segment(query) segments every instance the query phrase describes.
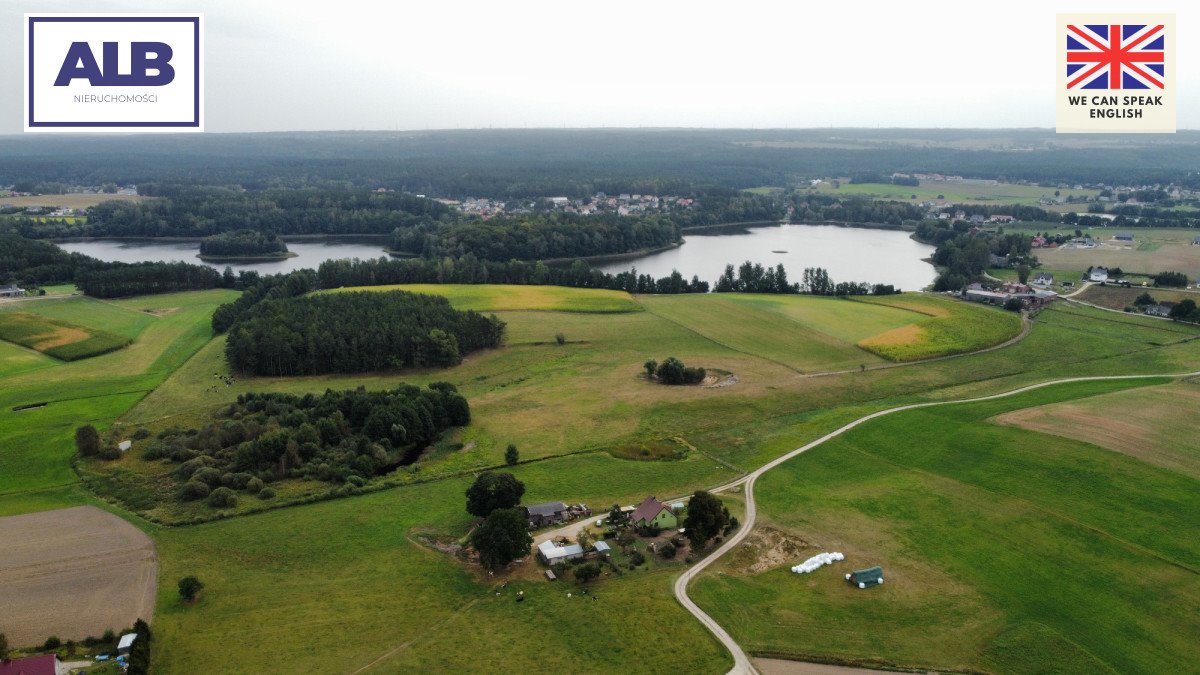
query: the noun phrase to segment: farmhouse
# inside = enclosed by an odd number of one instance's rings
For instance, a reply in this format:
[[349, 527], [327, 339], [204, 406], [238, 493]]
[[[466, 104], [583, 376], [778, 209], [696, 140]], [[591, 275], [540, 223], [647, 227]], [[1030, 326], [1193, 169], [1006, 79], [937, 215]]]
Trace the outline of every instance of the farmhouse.
[[539, 527], [550, 524], [558, 524], [564, 522], [567, 518], [568, 508], [566, 504], [562, 502], [551, 502], [526, 506], [525, 510], [530, 523], [531, 527]]
[[1048, 286], [1054, 284], [1054, 276], [1045, 272], [1039, 272], [1034, 278], [1032, 282], [1033, 285], [1044, 286]]
[[67, 671], [56, 655], [50, 654], [17, 659], [0, 661], [0, 675], [64, 675]]
[[1193, 245], [1200, 245], [1200, 236], [1198, 236], [1193, 239], [1192, 244]]
[[20, 288], [14, 284], [9, 284], [5, 286], [0, 286], [0, 297], [19, 297], [25, 295], [25, 289]]
[[988, 222], [999, 223], [1010, 223], [1015, 221], [1014, 216], [1001, 214], [996, 214], [988, 217]]
[[1134, 236], [1132, 232], [1120, 232], [1114, 235], [1113, 239], [1117, 241], [1134, 241]]
[[630, 517], [630, 523], [636, 527], [649, 527], [653, 526], [665, 529], [677, 527], [678, 520], [674, 512], [665, 504], [657, 500], [653, 495], [645, 499], [633, 512]]
[[1097, 282], [1104, 282], [1108, 280], [1109, 269], [1102, 267], [1094, 267], [1089, 270], [1087, 278], [1088, 281]]
[[578, 544], [572, 544], [564, 546], [557, 545], [552, 541], [547, 540], [538, 545], [538, 556], [546, 565], [551, 565], [557, 562], [561, 562], [584, 557], [584, 552], [582, 546]]
[[1145, 308], [1145, 314], [1151, 316], [1168, 317], [1171, 310], [1173, 303], [1164, 303], [1162, 304], [1158, 304], [1150, 305]]

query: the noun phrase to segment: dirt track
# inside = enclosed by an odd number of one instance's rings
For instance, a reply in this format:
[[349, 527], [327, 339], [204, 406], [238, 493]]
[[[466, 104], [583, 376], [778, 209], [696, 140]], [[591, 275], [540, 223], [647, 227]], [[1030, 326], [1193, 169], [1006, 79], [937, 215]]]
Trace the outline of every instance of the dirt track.
[[146, 534], [117, 517], [90, 505], [39, 513], [0, 518], [0, 628], [13, 646], [33, 646], [53, 634], [64, 640], [100, 635], [107, 629], [119, 630], [131, 626], [138, 617], [150, 621], [154, 607], [157, 567], [154, 544]]

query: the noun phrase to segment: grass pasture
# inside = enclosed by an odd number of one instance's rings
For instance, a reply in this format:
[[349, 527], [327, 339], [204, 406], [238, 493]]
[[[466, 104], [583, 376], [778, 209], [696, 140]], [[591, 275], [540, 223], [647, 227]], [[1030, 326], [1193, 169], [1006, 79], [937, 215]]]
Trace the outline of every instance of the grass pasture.
[[[1084, 401], [1155, 381], [1066, 384], [996, 401], [898, 413], [864, 425], [777, 468], [760, 478], [756, 492], [762, 524], [805, 544], [799, 560], [821, 550], [845, 551], [848, 560], [806, 576], [790, 574], [791, 558], [767, 570], [750, 572], [746, 561], [733, 556], [694, 584], [692, 597], [752, 652], [865, 664], [1004, 672], [1167, 672], [1200, 659], [1200, 587], [1194, 579], [1200, 560], [1200, 492], [1196, 478], [1081, 442], [990, 423], [987, 419], [1013, 410], [1063, 401]], [[863, 591], [848, 586], [842, 573], [875, 564], [884, 566], [887, 584]]]
[[554, 286], [421, 284], [339, 288], [328, 292], [383, 291], [400, 290], [446, 297], [456, 309], [485, 312], [506, 311], [541, 311], [599, 313], [615, 313], [640, 311], [640, 306], [627, 292], [603, 289], [583, 289]]
[[1116, 310], [1123, 310], [1133, 304], [1137, 297], [1144, 293], [1148, 293], [1158, 302], [1178, 302], [1185, 299], [1200, 301], [1200, 293], [1175, 289], [1148, 287], [1135, 287], [1125, 288], [1113, 285], [1092, 285], [1073, 298], [1081, 301]]
[[92, 328], [87, 328], [27, 312], [6, 311], [0, 313], [0, 339], [20, 345], [63, 361], [74, 361], [111, 352], [127, 346], [132, 340], [127, 337]]
[[[939, 199], [956, 203], [1038, 205], [1040, 198], [1053, 198], [1056, 189], [1036, 186], [1002, 183], [994, 185], [978, 185], [933, 181], [921, 181], [920, 186], [908, 186], [885, 183], [850, 183], [848, 179], [842, 179], [838, 188], [826, 181], [818, 185], [816, 191], [837, 195], [849, 195], [899, 201], [922, 201]], [[1061, 194], [1065, 196], [1096, 196], [1098, 191], [1090, 190], [1061, 189]]]

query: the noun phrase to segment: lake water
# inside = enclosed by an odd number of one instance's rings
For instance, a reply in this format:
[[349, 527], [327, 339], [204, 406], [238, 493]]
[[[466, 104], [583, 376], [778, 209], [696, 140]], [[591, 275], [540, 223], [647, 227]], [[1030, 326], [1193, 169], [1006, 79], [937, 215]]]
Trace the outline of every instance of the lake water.
[[824, 267], [834, 282], [846, 281], [891, 284], [906, 291], [920, 290], [933, 281], [936, 275], [934, 267], [922, 260], [933, 255], [934, 247], [912, 240], [909, 232], [820, 225], [789, 224], [686, 234], [684, 246], [635, 259], [601, 265], [604, 271], [614, 273], [636, 268], [638, 273], [658, 278], [670, 275], [674, 268], [690, 280], [693, 274], [713, 284], [728, 264], [738, 265], [746, 260], [772, 267], [782, 262], [791, 281], [800, 281], [805, 267]]
[[[715, 282], [727, 263], [737, 265], [746, 260], [772, 266], [783, 262], [792, 281], [800, 281], [804, 267], [825, 267], [833, 280], [892, 284], [904, 290], [919, 290], [934, 280], [935, 268], [921, 260], [932, 255], [934, 247], [913, 241], [907, 232], [886, 230], [796, 224], [705, 231], [686, 235], [684, 246], [630, 260], [599, 265], [602, 270], [615, 273], [636, 267], [638, 271], [660, 279], [676, 269], [688, 279], [697, 274], [703, 281]], [[279, 261], [229, 264], [235, 271], [254, 270], [268, 274], [318, 267], [324, 260], [346, 258], [374, 258], [385, 256], [386, 238], [329, 237], [287, 241], [288, 249], [298, 256]], [[95, 240], [58, 243], [61, 248], [111, 262], [178, 261], [207, 264], [197, 258], [200, 241]], [[217, 263], [209, 265], [222, 270], [227, 264]]]
[[198, 259], [200, 241], [122, 240], [101, 240], [66, 242], [56, 242], [59, 247], [70, 252], [77, 252], [106, 261], [135, 262], [149, 261], [184, 262], [207, 265], [222, 270], [228, 265], [235, 271], [254, 270], [264, 274], [284, 273], [305, 268], [315, 269], [325, 260], [347, 258], [369, 259], [388, 256], [384, 249], [388, 241], [387, 237], [374, 238], [354, 237], [333, 237], [286, 241], [289, 251], [298, 255], [283, 260], [248, 263], [208, 263]]

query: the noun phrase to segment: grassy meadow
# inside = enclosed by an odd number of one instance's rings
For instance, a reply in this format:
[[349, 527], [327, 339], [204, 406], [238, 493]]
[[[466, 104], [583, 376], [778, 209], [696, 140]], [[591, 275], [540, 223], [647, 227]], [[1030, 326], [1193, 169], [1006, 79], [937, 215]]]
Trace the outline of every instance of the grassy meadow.
[[830, 182], [823, 182], [814, 189], [819, 192], [900, 201], [942, 200], [960, 203], [1038, 205], [1041, 198], [1054, 198], [1056, 190], [1064, 196], [1082, 197], [1099, 195], [1097, 190], [1084, 190], [1047, 188], [1034, 185], [1024, 185], [1001, 183], [994, 185], [978, 185], [932, 181], [921, 181], [920, 186], [908, 186], [885, 183], [864, 183], [854, 184], [843, 178], [836, 189]]
[[64, 321], [54, 320], [34, 313], [11, 311], [0, 312], [0, 339], [34, 350], [63, 361], [73, 361], [114, 351], [128, 345], [132, 339], [94, 328], [88, 329]]
[[[858, 365], [886, 363], [856, 343], [897, 328], [938, 319], [974, 324], [980, 313], [1008, 317], [994, 310], [913, 293], [869, 302], [797, 296], [637, 296], [560, 288], [506, 300], [503, 291], [441, 287], [454, 305], [496, 312], [509, 326], [504, 347], [475, 353], [454, 369], [293, 378], [244, 378], [230, 373], [223, 359], [224, 338], [212, 337], [207, 318], [234, 293], [217, 291], [100, 302], [84, 298], [24, 303], [21, 310], [134, 338], [127, 349], [68, 365], [0, 342], [0, 516], [95, 501], [71, 468], [73, 429], [81, 423], [118, 424], [123, 431], [202, 425], [239, 393], [254, 391], [304, 392], [450, 381], [469, 399], [473, 419], [381, 491], [190, 526], [164, 528], [135, 516], [137, 510], [171, 521], [210, 507], [104, 504], [152, 534], [160, 564], [154, 666], [163, 673], [194, 672], [198, 664], [218, 663], [229, 672], [260, 670], [269, 659], [271, 672], [525, 671], [548, 667], [580, 671], [725, 672], [730, 657], [671, 597], [672, 567], [605, 576], [593, 584], [598, 601], [579, 597], [573, 584], [542, 582], [532, 568], [519, 568], [508, 587], [428, 544], [454, 544], [470, 529], [462, 495], [474, 471], [502, 465], [507, 443], [519, 446], [522, 463], [512, 469], [527, 486], [526, 503], [555, 500], [601, 507], [637, 502], [649, 493], [666, 499], [723, 483], [858, 416], [898, 403], [991, 393], [1058, 376], [1200, 369], [1200, 329], [1060, 304], [1038, 314], [1028, 336], [1005, 349], [948, 360], [857, 372]], [[858, 512], [903, 513], [906, 502], [892, 492], [919, 494], [938, 466], [900, 472], [896, 463], [932, 460], [951, 439], [983, 442], [965, 433], [1009, 407], [940, 410], [955, 430], [939, 445], [862, 461], [857, 449], [825, 446], [764, 476], [757, 492], [767, 525], [795, 536], [807, 522], [790, 511], [794, 504], [823, 503], [829, 485], [829, 535], [846, 535], [837, 523], [877, 524]], [[900, 661], [942, 667], [993, 663], [977, 655], [1022, 652], [1037, 635], [1066, 650], [1055, 631], [1013, 620], [974, 579], [962, 580], [938, 559], [927, 563], [882, 561], [919, 582], [924, 569], [951, 593], [935, 602], [918, 592], [888, 616], [954, 611], [966, 628], [936, 649], [928, 625], [907, 627], [915, 644], [895, 653]], [[160, 463], [141, 461], [139, 444], [119, 461], [81, 463], [92, 484], [137, 498], [153, 492]], [[737, 384], [719, 388], [663, 386], [643, 378], [642, 361], [668, 357], [737, 375]], [[983, 445], [993, 469], [1028, 447], [1079, 451], [1080, 442], [988, 423], [1004, 435]], [[778, 595], [774, 581], [753, 586], [763, 606], [742, 608], [765, 617], [814, 608]], [[1087, 507], [1090, 491], [1070, 490], [1053, 508], [1075, 508], [1107, 527], [1111, 500]], [[744, 644], [805, 652], [785, 641], [798, 614]], [[174, 583], [187, 573], [199, 576], [207, 585], [195, 606], [180, 605]], [[1132, 518], [1119, 535], [1146, 547], [1160, 521]], [[933, 517], [959, 522], [957, 504], [928, 497]], [[707, 577], [694, 588], [707, 610], [722, 601]], [[647, 625], [670, 626], [669, 639], [638, 641], [636, 632]], [[833, 467], [786, 475], [796, 465], [824, 455]], [[990, 345], [1005, 340], [1012, 327], [985, 325]], [[869, 469], [900, 474], [895, 487], [860, 472]], [[981, 511], [989, 500], [975, 487], [962, 500]], [[913, 437], [931, 433], [937, 418], [923, 418]], [[51, 405], [16, 413], [12, 405], [45, 400]], [[1024, 406], [1059, 400], [1048, 396], [1021, 398]], [[759, 630], [761, 622], [745, 620], [733, 632]], [[257, 498], [244, 498], [239, 511], [263, 507]], [[1013, 481], [1046, 468], [1033, 466], [1007, 477]], [[329, 486], [296, 484], [292, 496]], [[970, 541], [969, 530], [954, 530], [953, 541]], [[1191, 549], [1181, 544], [1170, 555], [1187, 559]], [[738, 576], [732, 568], [714, 577], [723, 583]], [[871, 452], [891, 452], [872, 435]], [[1162, 519], [1189, 505], [1182, 501], [1164, 511]], [[638, 448], [681, 448], [643, 455]], [[1114, 391], [1097, 385], [1073, 394]], [[825, 543], [820, 529], [804, 541]], [[1101, 470], [1076, 461], [1071, 470]]]
[[326, 292], [333, 293], [363, 291], [384, 291], [399, 290], [446, 297], [456, 309], [486, 312], [528, 310], [537, 310], [563, 312], [614, 313], [640, 311], [641, 307], [627, 292], [603, 289], [581, 289], [552, 286], [438, 284], [403, 284], [376, 286], [340, 288]]
[[[987, 419], [1012, 410], [1099, 395], [1126, 397], [1133, 393], [1109, 393], [1157, 381], [1062, 385], [992, 402], [909, 411], [870, 422], [783, 465], [759, 479], [757, 490], [761, 523], [801, 546], [800, 560], [818, 551], [841, 550], [848, 560], [807, 575], [790, 574], [792, 559], [766, 570], [750, 571], [748, 561], [733, 555], [696, 583], [691, 596], [752, 652], [862, 664], [1007, 672], [1167, 672], [1200, 658], [1199, 587], [1194, 579], [1200, 564], [1200, 493], [1196, 478], [1077, 441], [998, 425]], [[844, 572], [877, 564], [884, 566], [886, 584], [863, 591], [846, 584]]]

